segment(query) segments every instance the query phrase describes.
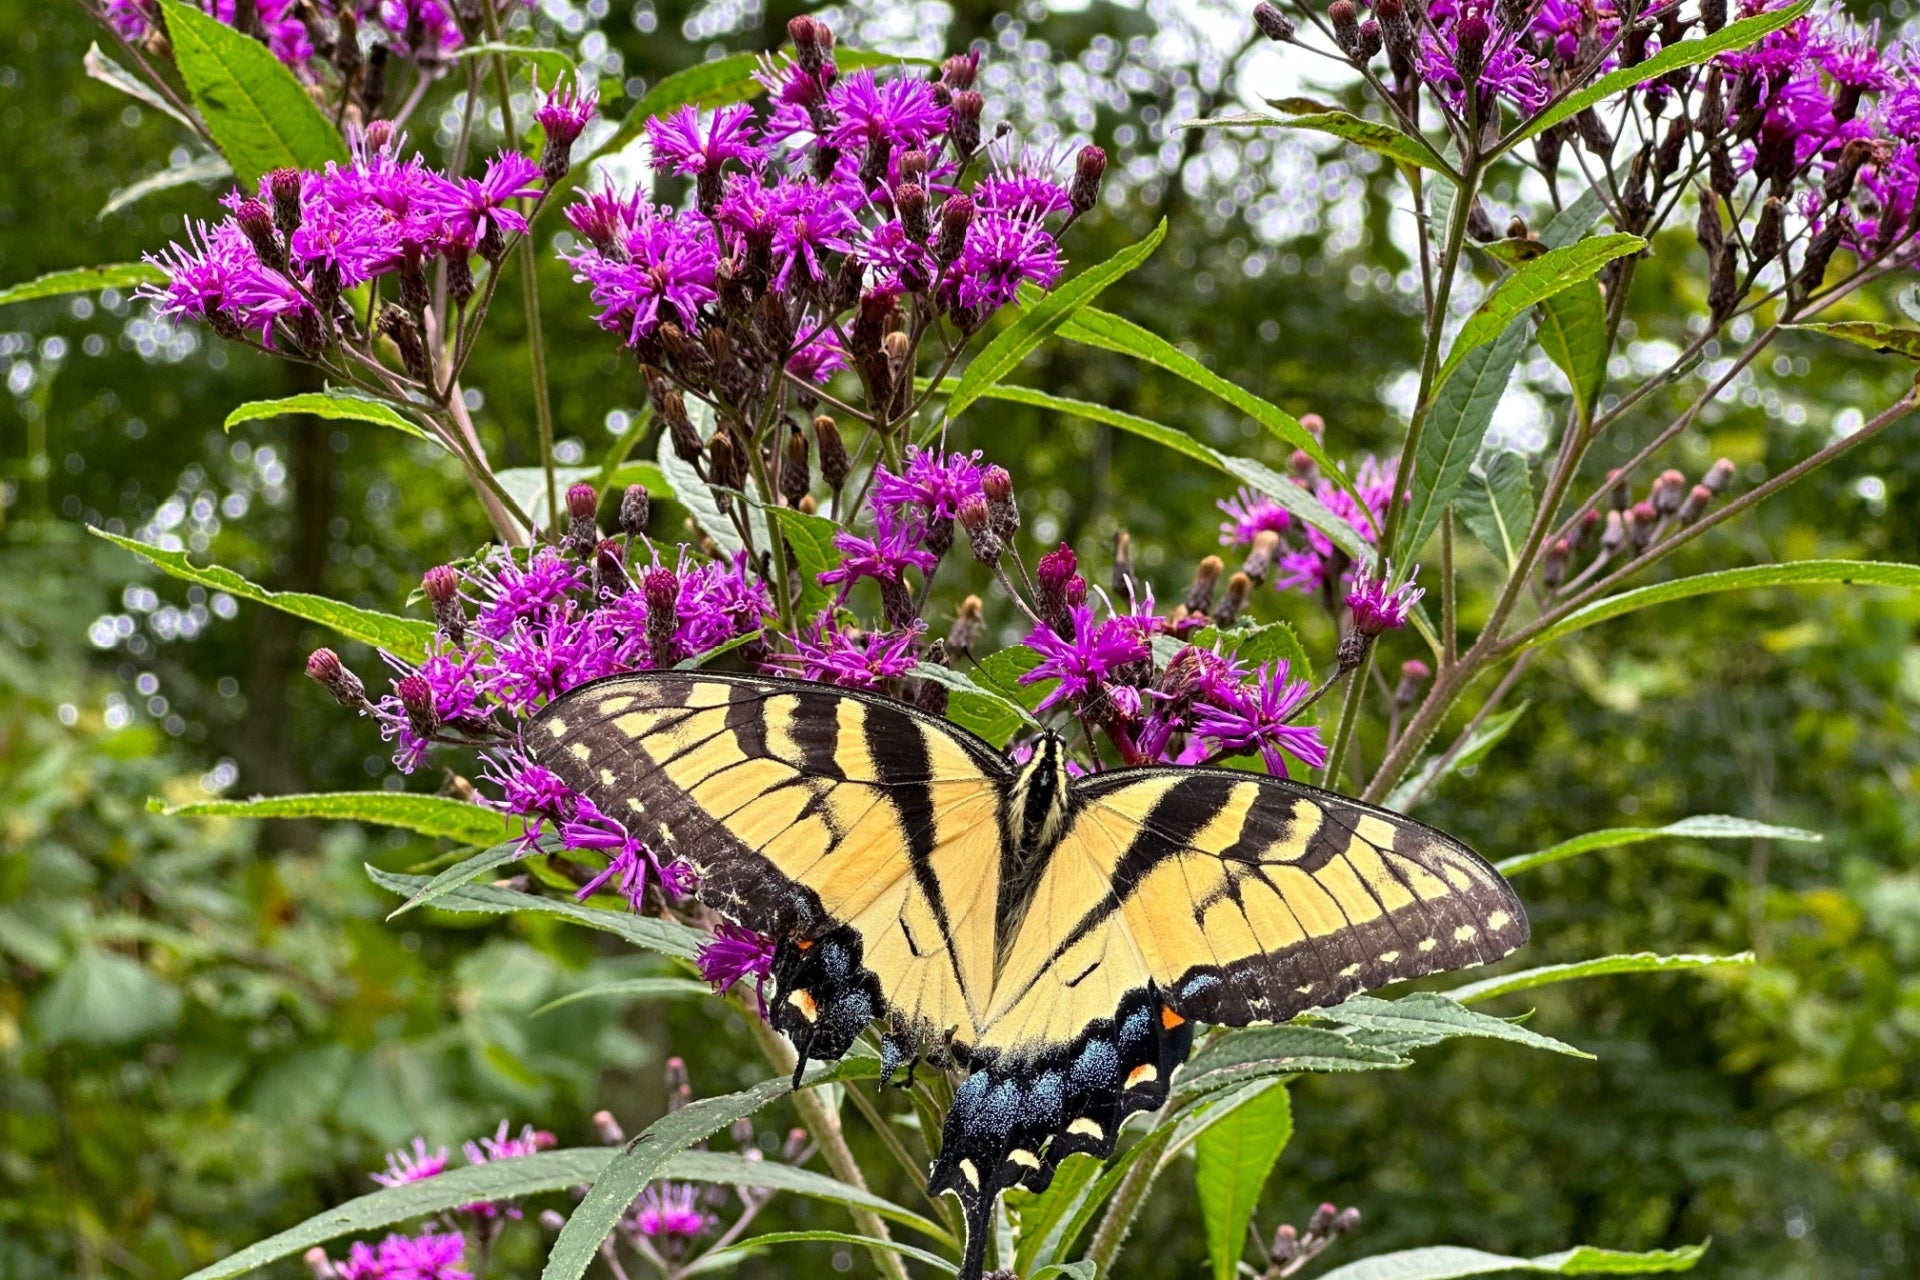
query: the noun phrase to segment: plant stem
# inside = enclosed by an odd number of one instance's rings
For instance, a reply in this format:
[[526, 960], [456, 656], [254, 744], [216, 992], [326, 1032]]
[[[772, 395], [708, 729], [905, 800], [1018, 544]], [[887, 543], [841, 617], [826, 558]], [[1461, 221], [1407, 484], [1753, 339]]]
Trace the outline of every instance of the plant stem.
[[[804, 1124], [822, 1151], [835, 1177], [863, 1192], [869, 1189], [863, 1174], [847, 1143], [837, 1115], [811, 1090], [800, 1090], [791, 1095]], [[748, 1024], [768, 1059], [782, 1072], [791, 1073], [796, 1061], [793, 1050], [781, 1036], [758, 1018], [748, 1016]], [[849, 1208], [859, 1231], [877, 1240], [890, 1241], [891, 1237], [887, 1223], [870, 1209]], [[880, 1271], [891, 1280], [910, 1280], [901, 1257], [890, 1250], [875, 1248], [871, 1252]]]
[[1158, 1152], [1148, 1152], [1145, 1156], [1136, 1158], [1116, 1189], [1089, 1245], [1086, 1259], [1094, 1263], [1096, 1276], [1103, 1276], [1109, 1273], [1157, 1172]]
[[1441, 530], [1442, 665], [1449, 666], [1457, 661], [1457, 604], [1454, 559], [1454, 517], [1451, 505], [1443, 515]]
[[1349, 681], [1342, 703], [1321, 784], [1331, 789], [1335, 787], [1341, 775], [1347, 747], [1353, 736], [1359, 716], [1359, 705], [1363, 695], [1367, 676], [1373, 661], [1372, 646], [1368, 650], [1360, 665], [1348, 673]]

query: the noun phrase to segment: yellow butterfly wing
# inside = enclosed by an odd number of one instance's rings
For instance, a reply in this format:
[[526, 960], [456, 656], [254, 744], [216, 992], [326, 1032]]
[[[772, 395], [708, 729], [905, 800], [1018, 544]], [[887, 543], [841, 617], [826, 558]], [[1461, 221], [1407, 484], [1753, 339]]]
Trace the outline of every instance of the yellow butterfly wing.
[[524, 734], [529, 754], [661, 852], [685, 859], [700, 878], [700, 898], [723, 915], [777, 940], [781, 1003], [773, 1018], [807, 1057], [837, 1058], [873, 1017], [888, 1016], [918, 1046], [972, 1042], [991, 987], [1002, 844], [1000, 813], [1008, 766], [987, 744], [898, 702], [803, 682], [698, 673], [658, 672], [615, 677], [575, 689], [539, 715]]

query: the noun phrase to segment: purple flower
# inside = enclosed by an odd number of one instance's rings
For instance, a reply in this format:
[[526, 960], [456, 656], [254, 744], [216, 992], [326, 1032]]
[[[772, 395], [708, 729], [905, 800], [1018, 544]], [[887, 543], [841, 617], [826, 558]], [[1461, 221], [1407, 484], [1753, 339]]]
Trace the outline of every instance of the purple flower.
[[918, 664], [914, 648], [921, 634], [918, 629], [858, 634], [842, 630], [838, 623], [830, 620], [793, 639], [795, 653], [776, 655], [769, 660], [774, 670], [815, 681], [859, 689], [878, 689], [887, 681], [910, 674]]
[[774, 243], [781, 265], [775, 284], [785, 288], [797, 267], [815, 284], [824, 280], [827, 273], [822, 254], [829, 252], [841, 253], [850, 252], [860, 225], [845, 201], [833, 192], [807, 182], [785, 181], [772, 189], [769, 210], [774, 226]]
[[900, 148], [921, 146], [946, 127], [949, 110], [939, 104], [929, 81], [903, 76], [878, 82], [872, 70], [861, 70], [838, 80], [828, 92], [828, 101], [837, 121], [826, 134], [833, 146], [856, 150], [878, 140]]
[[669, 116], [649, 118], [646, 126], [655, 169], [693, 176], [717, 172], [730, 159], [756, 169], [764, 162], [765, 153], [755, 142], [752, 107], [743, 104], [723, 107], [714, 112], [703, 130], [698, 109], [692, 105], [680, 107]]
[[437, 1176], [446, 1170], [448, 1155], [445, 1146], [429, 1153], [423, 1138], [415, 1137], [410, 1152], [406, 1147], [386, 1155], [387, 1171], [370, 1174], [371, 1179], [381, 1186], [389, 1188]]
[[434, 197], [438, 208], [446, 218], [457, 223], [475, 240], [483, 240], [489, 232], [524, 232], [528, 226], [524, 215], [507, 202], [519, 199], [540, 197], [541, 166], [520, 153], [503, 150], [490, 162], [481, 178], [463, 178], [450, 181]]
[[1095, 623], [1092, 608], [1083, 604], [1070, 607], [1072, 638], [1064, 638], [1050, 626], [1035, 626], [1024, 642], [1043, 656], [1040, 663], [1017, 679], [1020, 684], [1029, 685], [1056, 678], [1060, 683], [1034, 709], [1042, 714], [1070, 700], [1083, 708], [1099, 704], [1119, 669], [1151, 658], [1151, 646], [1133, 621], [1111, 618]]
[[1271, 499], [1247, 487], [1241, 487], [1234, 497], [1218, 501], [1215, 505], [1230, 518], [1220, 525], [1222, 545], [1247, 545], [1252, 543], [1259, 533], [1266, 531], [1285, 533], [1292, 522], [1288, 512]]
[[1465, 87], [1459, 67], [1477, 60], [1473, 55], [1462, 57], [1460, 36], [1466, 32], [1469, 44], [1478, 43], [1476, 88], [1481, 97], [1496, 96], [1510, 101], [1526, 113], [1538, 112], [1551, 95], [1551, 85], [1545, 64], [1525, 49], [1514, 36], [1484, 14], [1469, 6], [1456, 23], [1422, 32], [1418, 62], [1422, 77], [1444, 90], [1449, 102], [1458, 112], [1466, 109]]
[[1071, 207], [1068, 190], [1048, 175], [1055, 165], [1031, 151], [1023, 151], [1017, 158], [996, 164], [994, 172], [980, 181], [972, 193], [976, 208], [983, 213], [994, 213], [1013, 218], [1038, 218], [1067, 212]]
[[716, 300], [715, 283], [718, 259], [711, 223], [698, 215], [677, 215], [665, 206], [641, 218], [624, 235], [625, 261], [613, 259], [596, 252], [581, 253], [570, 259], [578, 279], [591, 284], [593, 301], [602, 308], [597, 322], [631, 345], [652, 335], [667, 311], [690, 333], [698, 327], [700, 307]]
[[1218, 751], [1243, 752], [1258, 750], [1270, 774], [1282, 777], [1289, 776], [1282, 750], [1313, 768], [1324, 767], [1328, 755], [1317, 726], [1288, 725], [1287, 721], [1311, 695], [1311, 680], [1289, 680], [1289, 664], [1283, 659], [1256, 669], [1251, 688], [1243, 687], [1222, 704], [1202, 704], [1196, 709], [1194, 735], [1211, 742]]
[[439, 1233], [424, 1232], [415, 1238], [392, 1233], [375, 1248], [359, 1241], [353, 1245], [346, 1260], [332, 1264], [339, 1280], [472, 1280], [472, 1274], [460, 1268], [466, 1243], [463, 1234], [456, 1232]]
[[464, 41], [458, 24], [445, 0], [380, 0], [371, 9], [393, 44], [409, 56], [424, 61], [432, 61], [459, 48]]
[[690, 1184], [654, 1182], [647, 1185], [636, 1200], [631, 1213], [631, 1228], [647, 1239], [677, 1252], [710, 1228], [711, 1220], [698, 1206], [697, 1188]]
[[909, 447], [901, 473], [896, 476], [883, 465], [876, 466], [870, 502], [877, 514], [883, 511], [896, 512], [910, 504], [919, 507], [927, 518], [950, 519], [956, 517], [961, 507], [975, 498], [984, 500], [980, 451], [942, 455], [937, 450]]
[[567, 148], [576, 140], [596, 113], [598, 96], [590, 89], [585, 89], [577, 78], [569, 83], [559, 83], [544, 99], [535, 112], [536, 121], [541, 125], [550, 147]]
[[618, 638], [595, 624], [591, 617], [577, 617], [570, 611], [541, 622], [520, 624], [511, 635], [495, 640], [493, 669], [482, 678], [482, 688], [515, 715], [525, 715], [552, 698], [586, 681], [617, 672]]
[[699, 951], [696, 962], [701, 978], [713, 986], [717, 993], [723, 993], [739, 982], [749, 978], [753, 979], [762, 1019], [766, 1018], [765, 984], [771, 975], [775, 949], [773, 940], [730, 922], [721, 922], [714, 935]]
[[582, 570], [551, 547], [543, 547], [534, 552], [524, 569], [509, 552], [499, 552], [474, 570], [469, 580], [477, 596], [478, 611], [472, 625], [474, 631], [486, 640], [500, 640], [511, 636], [519, 625], [543, 623], [566, 611], [570, 597], [582, 592], [587, 584]]
[[982, 212], [974, 219], [952, 279], [959, 305], [984, 312], [998, 309], [1014, 302], [1019, 284], [1027, 282], [1049, 290], [1061, 275], [1062, 261], [1055, 240], [1037, 219]]
[[702, 653], [737, 636], [760, 630], [777, 611], [766, 583], [749, 573], [747, 556], [743, 550], [727, 561], [714, 562], [682, 570], [677, 609], [679, 622], [676, 637], [682, 649], [689, 654]]
[[879, 269], [877, 278], [881, 283], [894, 284], [907, 292], [925, 289], [933, 280], [935, 265], [932, 254], [925, 245], [913, 239], [904, 229], [898, 219], [892, 219], [871, 230], [857, 248], [857, 255], [862, 262]]
[[1418, 571], [1417, 565], [1400, 587], [1390, 589], [1391, 567], [1385, 567], [1380, 577], [1374, 578], [1367, 566], [1362, 565], [1355, 574], [1345, 601], [1351, 611], [1355, 629], [1368, 637], [1404, 627], [1409, 616], [1424, 594], [1424, 589], [1412, 585]]
[[843, 598], [855, 580], [863, 577], [894, 586], [902, 584], [904, 572], [910, 568], [929, 574], [937, 564], [937, 556], [919, 545], [925, 528], [919, 519], [896, 516], [891, 509], [876, 505], [874, 537], [863, 538], [845, 530], [836, 531], [831, 541], [842, 556], [839, 564], [816, 575], [821, 586], [841, 586]]
[[493, 1135], [463, 1144], [463, 1151], [471, 1165], [480, 1165], [500, 1160], [522, 1157], [553, 1148], [556, 1144], [555, 1135], [525, 1124], [518, 1135], [510, 1135], [509, 1121], [502, 1119]]
[[587, 850], [608, 855], [608, 866], [576, 891], [576, 898], [584, 902], [610, 882], [617, 881], [617, 890], [626, 898], [632, 911], [641, 912], [650, 875], [670, 898], [681, 897], [693, 887], [692, 871], [679, 861], [660, 862], [646, 843], [632, 836], [621, 822], [605, 814], [587, 797], [578, 798], [573, 818], [561, 826], [562, 843], [570, 850]]
[[[300, 18], [298, 0], [256, 0], [251, 12], [271, 51], [279, 60], [297, 73], [303, 73], [314, 52], [306, 25]], [[154, 16], [159, 7], [156, 0], [107, 0], [104, 17], [118, 34], [130, 41], [141, 40], [154, 29]], [[226, 25], [233, 26], [239, 6], [236, 0], [198, 0], [198, 7]]]
[[187, 244], [174, 243], [159, 254], [148, 254], [145, 260], [168, 274], [166, 284], [141, 286], [137, 294], [153, 301], [162, 316], [186, 316], [207, 321], [230, 335], [257, 330], [262, 342], [269, 342], [274, 321], [311, 308], [287, 277], [263, 265], [246, 237], [230, 219], [216, 224], [189, 222]]
[[[850, 358], [847, 352], [823, 330], [817, 330], [813, 337], [789, 356], [785, 368], [795, 376], [817, 385], [824, 385], [835, 372], [849, 367]], [[814, 322], [810, 320], [802, 326], [803, 330]]]
[[[1397, 462], [1383, 463], [1370, 454], [1362, 459], [1354, 479], [1361, 500], [1357, 503], [1349, 492], [1324, 478], [1315, 478], [1311, 491], [1324, 507], [1349, 525], [1364, 542], [1375, 543], [1393, 494]], [[1277, 590], [1297, 589], [1310, 595], [1334, 587], [1347, 570], [1346, 556], [1337, 554], [1332, 540], [1319, 529], [1303, 524], [1301, 530], [1306, 547], [1288, 552], [1280, 558], [1274, 580]]]

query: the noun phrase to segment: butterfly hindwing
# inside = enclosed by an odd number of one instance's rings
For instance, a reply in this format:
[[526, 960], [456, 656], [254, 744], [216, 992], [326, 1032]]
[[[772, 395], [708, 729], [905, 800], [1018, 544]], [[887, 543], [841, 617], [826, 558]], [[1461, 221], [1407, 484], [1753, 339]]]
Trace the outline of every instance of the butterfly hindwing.
[[919, 1043], [970, 1042], [993, 980], [994, 914], [1002, 840], [999, 813], [1008, 768], [987, 746], [900, 703], [789, 681], [663, 671], [611, 678], [577, 689], [542, 713], [526, 731], [528, 753], [660, 851], [686, 860], [699, 877], [701, 899], [730, 919], [775, 938], [783, 948], [776, 1024], [812, 1043], [812, 1056], [837, 1057], [871, 1018], [887, 1014]]

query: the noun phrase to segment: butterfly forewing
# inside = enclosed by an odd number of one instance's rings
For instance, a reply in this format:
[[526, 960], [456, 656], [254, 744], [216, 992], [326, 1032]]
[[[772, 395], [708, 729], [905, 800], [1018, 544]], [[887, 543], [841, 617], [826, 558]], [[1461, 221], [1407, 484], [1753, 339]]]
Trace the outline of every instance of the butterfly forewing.
[[648, 673], [605, 680], [575, 691], [537, 718], [525, 738], [531, 755], [657, 850], [686, 860], [700, 877], [702, 899], [737, 922], [779, 939], [806, 941], [840, 928], [853, 930], [890, 1010], [924, 1036], [970, 1041], [990, 989], [1001, 848], [1000, 803], [1008, 772], [999, 755], [898, 703], [787, 681], [676, 673]]

